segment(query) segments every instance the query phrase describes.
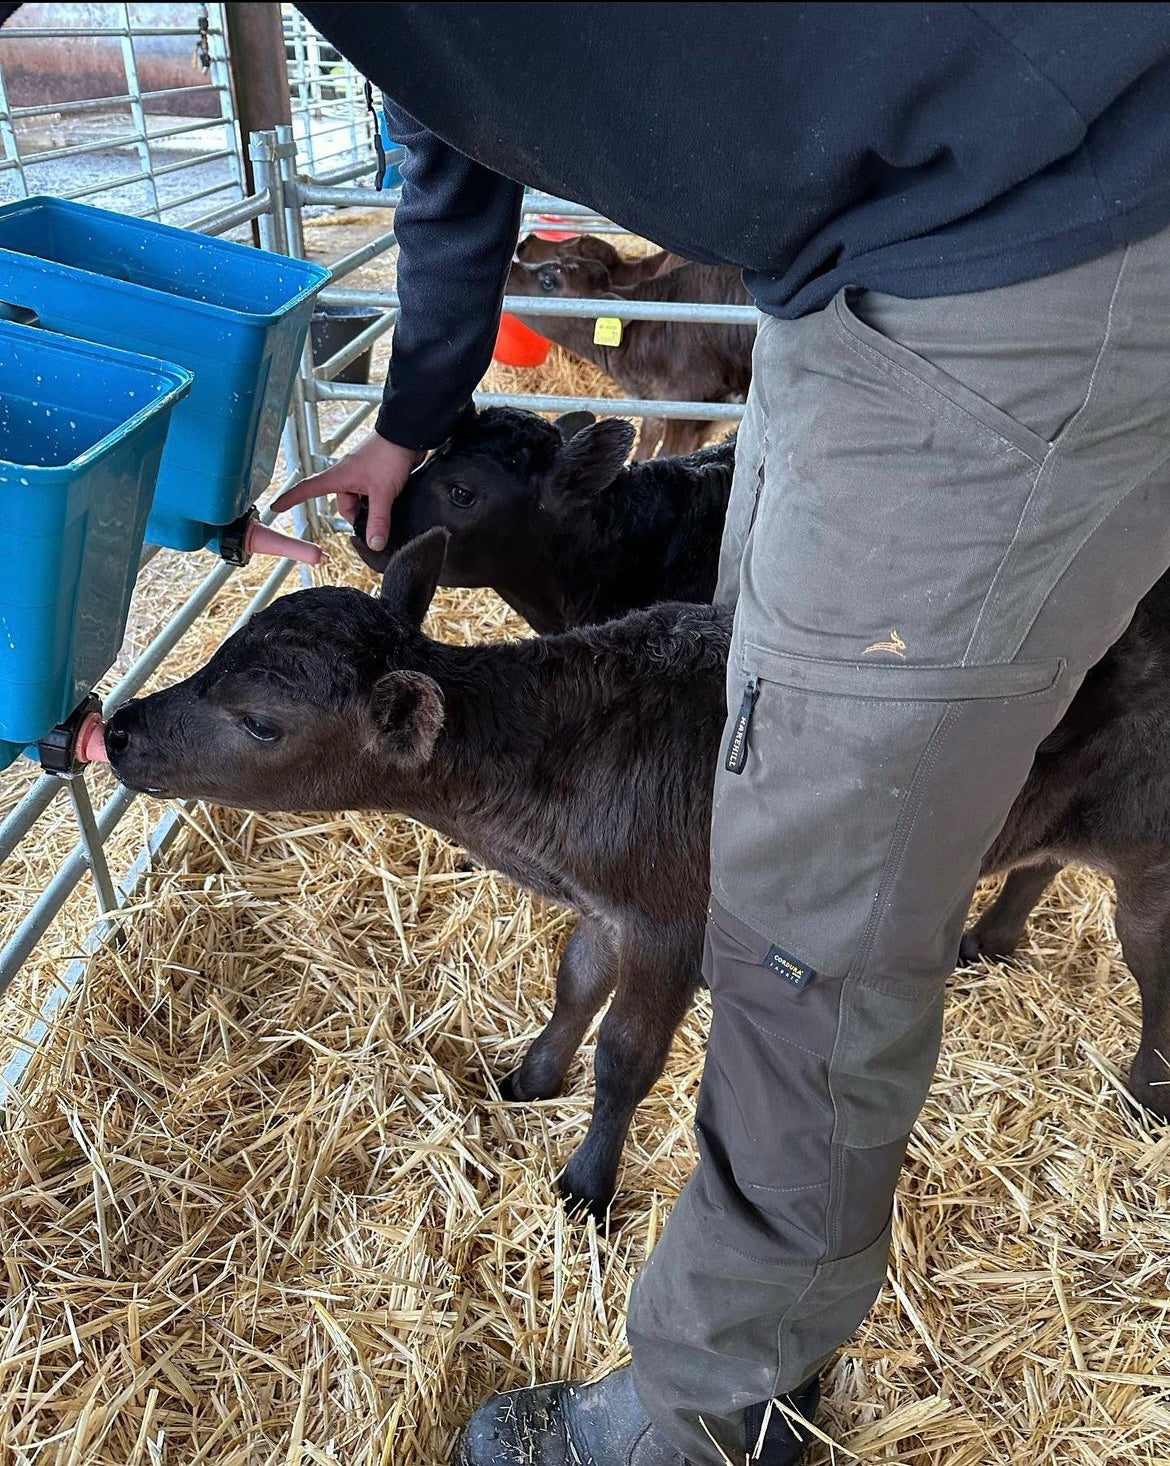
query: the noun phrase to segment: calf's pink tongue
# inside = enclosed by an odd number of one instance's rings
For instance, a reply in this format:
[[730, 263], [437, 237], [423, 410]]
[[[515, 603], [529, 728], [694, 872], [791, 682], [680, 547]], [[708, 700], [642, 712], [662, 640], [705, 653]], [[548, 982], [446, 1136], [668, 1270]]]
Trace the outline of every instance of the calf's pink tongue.
[[105, 744], [105, 726], [98, 713], [90, 713], [83, 721], [76, 740], [76, 752], [79, 759], [86, 762], [110, 763]]

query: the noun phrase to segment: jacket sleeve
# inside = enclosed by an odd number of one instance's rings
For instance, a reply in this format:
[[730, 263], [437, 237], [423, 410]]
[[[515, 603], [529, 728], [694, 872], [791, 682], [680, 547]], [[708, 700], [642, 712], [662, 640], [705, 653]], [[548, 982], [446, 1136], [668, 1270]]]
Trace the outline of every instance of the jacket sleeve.
[[391, 362], [375, 430], [383, 437], [408, 448], [430, 448], [442, 443], [490, 363], [509, 267], [518, 238], [522, 186], [470, 160], [429, 132], [388, 98], [384, 98], [389, 133], [404, 146], [402, 196], [394, 217], [398, 249], [397, 286], [401, 307], [394, 327]]

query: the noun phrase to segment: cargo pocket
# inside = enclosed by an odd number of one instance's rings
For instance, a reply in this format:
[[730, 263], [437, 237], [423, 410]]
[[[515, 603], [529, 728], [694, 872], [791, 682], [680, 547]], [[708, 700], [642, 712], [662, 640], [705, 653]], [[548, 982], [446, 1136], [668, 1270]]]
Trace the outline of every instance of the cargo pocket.
[[[712, 828], [712, 891], [722, 906], [809, 969], [843, 979], [851, 970], [881, 894], [883, 872], [898, 853], [894, 843], [925, 802], [937, 824], [953, 770], [958, 790], [966, 774], [954, 768], [953, 730], [960, 730], [957, 748], [977, 768], [978, 739], [993, 740], [997, 724], [1035, 723], [1036, 739], [1015, 737], [1011, 752], [1025, 777], [1035, 744], [1053, 719], [1052, 700], [1063, 696], [1064, 662], [963, 666], [850, 663], [785, 654], [737, 637], [729, 686], [739, 677], [741, 693], [721, 750], [716, 776]], [[985, 810], [960, 791], [954, 819], [940, 834], [939, 861], [979, 859], [1007, 806], [995, 809], [1002, 795], [991, 787]], [[979, 821], [990, 819], [990, 832], [982, 845]], [[918, 991], [910, 973], [906, 995]]]
[[837, 329], [846, 345], [887, 376], [892, 385], [936, 413], [952, 415], [962, 430], [976, 433], [1031, 460], [1036, 465], [1041, 464], [1052, 446], [1047, 440], [908, 347], [879, 332], [856, 313], [850, 301], [859, 293], [845, 288], [839, 292], [830, 306]]

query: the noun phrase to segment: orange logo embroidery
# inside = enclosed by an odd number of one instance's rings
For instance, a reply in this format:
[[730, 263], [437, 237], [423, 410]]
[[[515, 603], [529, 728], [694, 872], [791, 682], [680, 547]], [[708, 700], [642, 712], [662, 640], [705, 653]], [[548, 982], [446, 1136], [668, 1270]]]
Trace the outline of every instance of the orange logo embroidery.
[[893, 654], [905, 660], [906, 644], [900, 636], [896, 629], [891, 629], [889, 640], [876, 642], [866, 647], [863, 655], [875, 652], [885, 652]]

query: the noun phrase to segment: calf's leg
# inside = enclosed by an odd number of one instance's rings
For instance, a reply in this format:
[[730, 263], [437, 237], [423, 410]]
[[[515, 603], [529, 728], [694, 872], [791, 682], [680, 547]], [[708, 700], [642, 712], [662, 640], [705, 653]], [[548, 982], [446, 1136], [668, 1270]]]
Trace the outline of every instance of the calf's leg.
[[663, 442], [666, 425], [663, 419], [656, 418], [643, 418], [636, 448], [633, 454], [634, 461], [645, 460], [654, 457]]
[[684, 455], [696, 451], [703, 446], [709, 424], [703, 420], [693, 420], [671, 419], [666, 421], [660, 453], [661, 457]]
[[552, 1098], [560, 1092], [571, 1061], [580, 1045], [588, 1025], [616, 983], [618, 971], [612, 939], [601, 926], [582, 918], [568, 939], [557, 971], [555, 1008], [551, 1020], [530, 1047], [520, 1067], [500, 1081], [499, 1088], [503, 1099], [517, 1101]]
[[676, 1028], [688, 1009], [699, 978], [699, 952], [641, 945], [635, 952], [623, 947], [619, 957], [620, 981], [599, 1033], [595, 1059], [595, 1093], [593, 1113], [585, 1139], [571, 1157], [557, 1185], [569, 1208], [587, 1211], [601, 1221], [614, 1195], [621, 1154], [634, 1112], [663, 1069]]
[[1142, 1001], [1142, 1026], [1139, 1046], [1131, 1067], [1130, 1086], [1137, 1101], [1161, 1117], [1170, 1120], [1170, 867], [1164, 865], [1143, 871], [1116, 875], [1117, 904], [1116, 927], [1125, 960], [1139, 985]]
[[1010, 956], [1016, 949], [1024, 933], [1029, 916], [1046, 888], [1063, 867], [1058, 861], [1047, 861], [1037, 865], [1017, 868], [1009, 872], [1001, 890], [992, 904], [964, 935], [960, 944], [960, 962], [971, 963], [985, 957], [994, 961]]

